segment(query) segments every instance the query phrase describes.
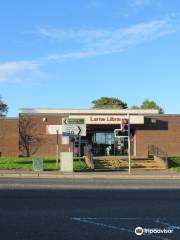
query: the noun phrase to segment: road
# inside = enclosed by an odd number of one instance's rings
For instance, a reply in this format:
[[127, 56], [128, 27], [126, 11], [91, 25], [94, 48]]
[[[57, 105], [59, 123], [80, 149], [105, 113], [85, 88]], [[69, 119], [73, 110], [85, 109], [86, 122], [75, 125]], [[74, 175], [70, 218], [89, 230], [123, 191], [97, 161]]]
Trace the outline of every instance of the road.
[[[153, 239], [169, 240], [180, 239], [180, 181], [176, 180], [174, 181], [158, 180], [154, 181], [150, 180], [77, 180], [45, 179], [0, 179], [0, 239], [3, 240], [66, 240], [102, 240], [127, 240], [140, 239], [144, 240]], [[138, 236], [134, 233], [135, 227], [150, 228], [164, 229], [173, 231], [172, 233], [160, 234], [145, 234]]]

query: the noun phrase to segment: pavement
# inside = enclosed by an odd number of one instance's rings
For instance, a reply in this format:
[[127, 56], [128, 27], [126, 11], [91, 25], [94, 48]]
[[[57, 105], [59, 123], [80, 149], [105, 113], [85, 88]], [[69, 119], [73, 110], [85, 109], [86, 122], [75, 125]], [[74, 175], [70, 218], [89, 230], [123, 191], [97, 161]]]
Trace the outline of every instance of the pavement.
[[74, 190], [83, 189], [89, 189], [87, 190], [95, 189], [104, 190], [123, 189], [128, 190], [145, 189], [175, 189], [180, 190], [180, 179], [92, 179], [94, 178], [88, 179], [73, 179], [43, 178], [0, 178], [0, 190], [7, 189], [11, 190], [14, 189], [28, 190], [31, 189], [45, 189], [49, 190], [54, 189], [58, 190], [61, 189], [76, 189]]
[[10, 178], [48, 178], [69, 179], [168, 179], [180, 179], [180, 172], [171, 172], [167, 170], [154, 171], [152, 170], [132, 170], [130, 176], [128, 172], [129, 171], [105, 171], [83, 172], [78, 172], [68, 173], [57, 171], [51, 171], [35, 172], [31, 171], [13, 170], [0, 170], [0, 178], [5, 178], [3, 177]]
[[[85, 180], [77, 179], [36, 179], [32, 178], [28, 179], [20, 178], [0, 178], [0, 240], [50, 240], [93, 240], [91, 239], [101, 240], [180, 240], [180, 180], [155, 180], [125, 180], [116, 179], [112, 180], [108, 179], [83, 179]], [[135, 229], [141, 226], [143, 233], [140, 237], [135, 234]], [[148, 234], [147, 229], [154, 232]]]

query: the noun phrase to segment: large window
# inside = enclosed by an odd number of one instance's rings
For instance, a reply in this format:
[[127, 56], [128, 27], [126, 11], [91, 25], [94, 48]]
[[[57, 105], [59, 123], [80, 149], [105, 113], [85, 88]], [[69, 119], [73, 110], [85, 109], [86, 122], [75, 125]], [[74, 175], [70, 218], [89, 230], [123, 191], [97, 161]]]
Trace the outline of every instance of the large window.
[[110, 145], [114, 144], [114, 133], [112, 132], [106, 132], [102, 133], [94, 133], [93, 140], [94, 143], [99, 144], [103, 144]]

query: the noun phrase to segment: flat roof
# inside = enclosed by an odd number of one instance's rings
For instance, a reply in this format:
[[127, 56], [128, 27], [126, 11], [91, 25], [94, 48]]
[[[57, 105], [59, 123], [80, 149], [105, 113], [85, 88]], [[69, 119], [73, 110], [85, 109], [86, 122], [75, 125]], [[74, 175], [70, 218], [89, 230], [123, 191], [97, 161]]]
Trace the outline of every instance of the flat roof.
[[18, 117], [10, 117], [4, 116], [0, 116], [0, 119], [3, 120], [18, 120], [20, 118]]
[[125, 115], [127, 114], [136, 115], [146, 115], [159, 114], [159, 111], [155, 109], [73, 109], [55, 108], [22, 108], [18, 110], [20, 114], [116, 114], [120, 115], [119, 114]]

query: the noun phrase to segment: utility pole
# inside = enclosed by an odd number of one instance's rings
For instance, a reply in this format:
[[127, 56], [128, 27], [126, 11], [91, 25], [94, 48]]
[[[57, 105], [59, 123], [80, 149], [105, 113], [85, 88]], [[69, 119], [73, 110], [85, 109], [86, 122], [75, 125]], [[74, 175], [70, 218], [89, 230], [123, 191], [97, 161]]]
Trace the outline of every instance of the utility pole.
[[129, 175], [131, 175], [131, 140], [130, 125], [130, 115], [128, 112], [128, 148], [129, 162], [128, 166], [129, 164]]
[[56, 167], [58, 167], [59, 153], [59, 130], [57, 130], [56, 133], [57, 133], [56, 136]]

